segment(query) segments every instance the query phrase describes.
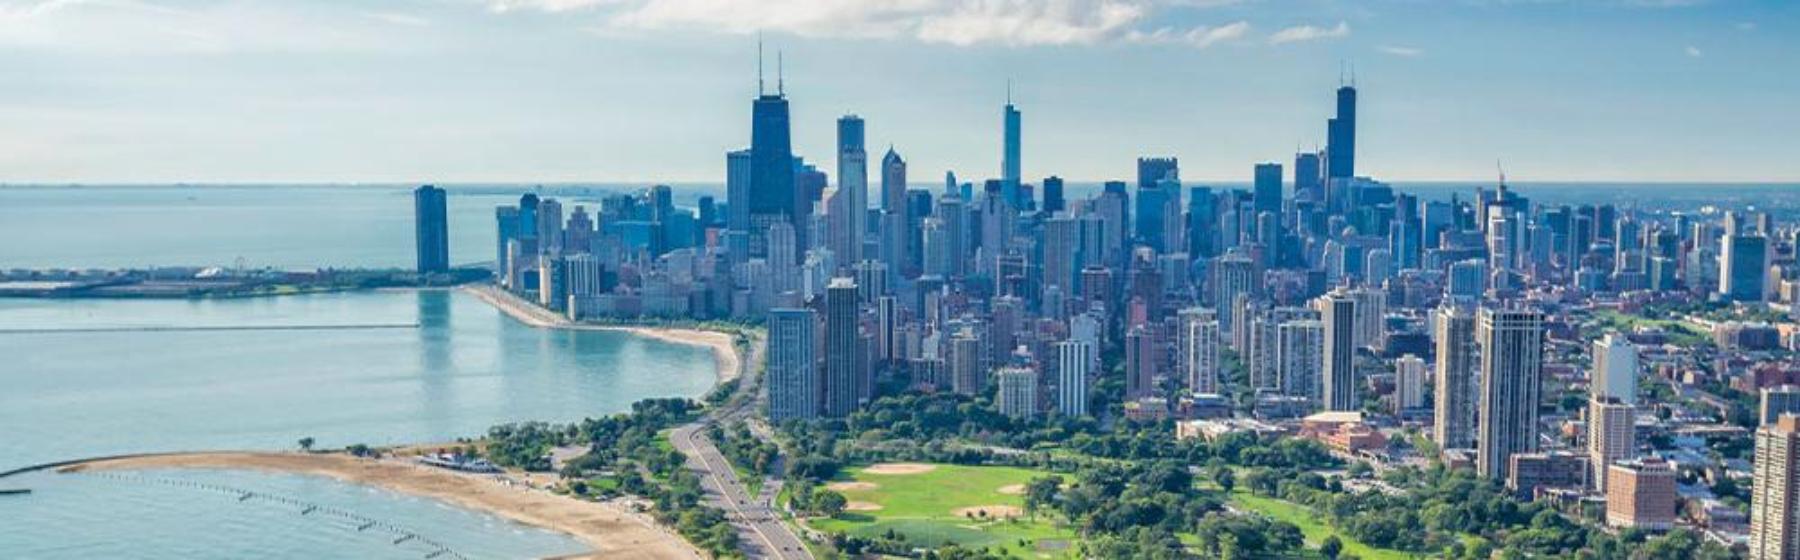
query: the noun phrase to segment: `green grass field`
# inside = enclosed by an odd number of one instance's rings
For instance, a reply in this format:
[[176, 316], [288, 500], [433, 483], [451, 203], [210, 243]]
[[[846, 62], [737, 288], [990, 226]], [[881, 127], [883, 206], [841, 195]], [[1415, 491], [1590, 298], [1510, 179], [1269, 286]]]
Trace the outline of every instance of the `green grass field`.
[[1354, 539], [1321, 521], [1316, 513], [1307, 507], [1282, 500], [1258, 496], [1240, 489], [1232, 491], [1229, 499], [1233, 505], [1242, 509], [1258, 512], [1277, 520], [1290, 523], [1298, 527], [1304, 535], [1308, 547], [1316, 549], [1328, 536], [1337, 535], [1344, 546], [1343, 552], [1356, 555], [1364, 560], [1410, 560], [1421, 556], [1395, 550], [1374, 548]]
[[[837, 482], [871, 483], [838, 489], [853, 504], [878, 504], [879, 509], [846, 512], [834, 518], [809, 521], [812, 527], [825, 531], [875, 537], [891, 530], [924, 547], [954, 543], [969, 547], [988, 547], [1017, 558], [1061, 558], [1074, 547], [1075, 532], [1055, 525], [1049, 512], [1040, 513], [1035, 521], [1023, 513], [1023, 495], [1001, 492], [1002, 488], [1026, 484], [1030, 479], [1048, 474], [1042, 471], [1008, 467], [977, 467], [939, 464], [932, 471], [916, 474], [882, 474], [869, 472], [868, 468], [852, 468]], [[980, 508], [991, 505], [988, 518], [970, 518], [957, 512], [966, 508]], [[1010, 520], [1005, 510], [1015, 508], [1019, 511]]]

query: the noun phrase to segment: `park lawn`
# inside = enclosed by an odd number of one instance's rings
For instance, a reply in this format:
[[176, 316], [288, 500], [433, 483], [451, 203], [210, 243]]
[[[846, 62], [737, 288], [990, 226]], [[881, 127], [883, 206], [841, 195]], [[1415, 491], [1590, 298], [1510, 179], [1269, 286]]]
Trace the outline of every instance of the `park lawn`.
[[1629, 332], [1640, 326], [1657, 327], [1669, 335], [1669, 342], [1683, 346], [1703, 345], [1711, 342], [1710, 335], [1692, 324], [1676, 319], [1654, 319], [1609, 309], [1601, 309], [1593, 312], [1593, 317], [1599, 320], [1604, 327]]
[[875, 474], [860, 468], [849, 469], [837, 482], [873, 483], [875, 488], [838, 490], [851, 502], [878, 504], [882, 509], [870, 511], [847, 511], [833, 518], [807, 521], [813, 527], [823, 531], [861, 536], [880, 536], [891, 530], [920, 545], [935, 546], [952, 543], [970, 547], [988, 547], [1015, 558], [1062, 558], [1073, 550], [1077, 537], [1073, 530], [1055, 525], [1052, 513], [1040, 512], [1035, 520], [1022, 513], [1011, 519], [974, 519], [955, 513], [957, 509], [987, 506], [1024, 507], [1023, 495], [1000, 493], [1002, 487], [1027, 484], [1032, 478], [1051, 474], [1045, 471], [1021, 468], [938, 464], [933, 471], [916, 474]]
[[1261, 513], [1277, 520], [1293, 524], [1301, 530], [1308, 546], [1316, 549], [1328, 536], [1336, 535], [1343, 544], [1343, 552], [1355, 555], [1365, 560], [1409, 560], [1422, 557], [1402, 551], [1375, 548], [1358, 541], [1323, 522], [1314, 511], [1305, 506], [1278, 499], [1259, 496], [1238, 488], [1230, 493], [1230, 502], [1236, 507]]

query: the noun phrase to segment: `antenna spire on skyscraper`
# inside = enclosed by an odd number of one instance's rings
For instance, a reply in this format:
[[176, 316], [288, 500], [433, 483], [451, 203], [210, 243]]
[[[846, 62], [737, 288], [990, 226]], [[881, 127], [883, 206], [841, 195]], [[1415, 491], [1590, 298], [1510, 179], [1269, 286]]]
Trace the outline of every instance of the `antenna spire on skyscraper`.
[[765, 94], [764, 81], [763, 56], [763, 40], [760, 31], [757, 38], [757, 72], [758, 96]]
[[784, 82], [784, 72], [783, 51], [778, 50], [778, 95], [785, 95]]
[[1006, 104], [1010, 106], [1013, 104], [1012, 99], [1012, 81], [1009, 77], [1006, 82]]

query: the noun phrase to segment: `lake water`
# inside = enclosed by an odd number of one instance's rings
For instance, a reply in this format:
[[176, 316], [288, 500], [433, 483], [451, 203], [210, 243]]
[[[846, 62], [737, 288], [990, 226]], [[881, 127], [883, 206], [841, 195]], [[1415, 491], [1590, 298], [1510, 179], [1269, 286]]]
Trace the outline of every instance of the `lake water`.
[[[300, 437], [315, 437], [319, 446], [443, 441], [482, 433], [496, 423], [532, 420], [568, 421], [626, 410], [637, 399], [661, 396], [698, 396], [711, 387], [717, 373], [706, 350], [609, 332], [541, 330], [521, 325], [470, 295], [447, 291], [386, 291], [235, 300], [0, 300], [0, 329], [69, 329], [73, 332], [0, 334], [0, 470], [49, 461], [117, 453], [209, 449], [292, 449]], [[279, 504], [251, 502], [179, 486], [83, 475], [38, 474], [0, 480], [0, 487], [30, 486], [34, 494], [0, 498], [0, 558], [85, 558], [97, 556], [144, 558], [417, 558], [432, 551], [313, 518]], [[423, 500], [317, 478], [240, 472], [177, 471], [157, 474], [162, 479], [205, 480], [331, 506], [409, 528], [471, 558], [537, 557], [582, 550], [574, 540]], [[301, 326], [341, 326], [309, 330], [79, 331], [123, 327]]]

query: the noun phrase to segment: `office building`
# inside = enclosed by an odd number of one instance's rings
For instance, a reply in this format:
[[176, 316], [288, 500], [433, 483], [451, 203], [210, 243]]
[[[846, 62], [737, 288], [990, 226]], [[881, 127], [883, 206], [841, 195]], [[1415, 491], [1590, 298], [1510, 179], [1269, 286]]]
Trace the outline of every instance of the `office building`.
[[1543, 356], [1543, 334], [1542, 315], [1534, 311], [1484, 308], [1478, 314], [1476, 338], [1480, 345], [1481, 385], [1478, 413], [1479, 423], [1477, 441], [1477, 474], [1491, 479], [1505, 480], [1512, 454], [1538, 451], [1537, 430]]
[[778, 308], [770, 311], [768, 319], [766, 377], [768, 385], [768, 412], [771, 422], [778, 423], [798, 419], [803, 420], [819, 417], [822, 397], [822, 385], [818, 371], [816, 314], [809, 308]]
[[996, 403], [1000, 413], [1014, 418], [1029, 419], [1036, 415], [1038, 408], [1037, 404], [1039, 375], [1036, 370], [1030, 367], [1016, 367], [1010, 366], [999, 369], [995, 374], [998, 386]]
[[424, 185], [414, 190], [416, 257], [417, 271], [421, 274], [439, 273], [448, 271], [450, 266], [447, 214], [447, 198], [445, 190], [429, 185]]
[[1607, 503], [1606, 522], [1609, 527], [1630, 528], [1651, 531], [1665, 531], [1673, 528], [1676, 517], [1677, 498], [1676, 475], [1672, 465], [1660, 458], [1647, 457], [1638, 459], [1617, 462], [1608, 466], [1606, 493]]
[[1479, 364], [1473, 316], [1465, 309], [1451, 306], [1437, 308], [1432, 316], [1433, 339], [1435, 347], [1434, 410], [1433, 439], [1441, 449], [1469, 449], [1475, 446], [1477, 376]]
[[1750, 538], [1748, 558], [1752, 560], [1800, 560], [1800, 416], [1784, 414], [1760, 428], [1755, 433], [1753, 476], [1750, 504]]
[[1324, 329], [1322, 387], [1323, 405], [1327, 411], [1349, 411], [1360, 410], [1361, 404], [1358, 393], [1358, 379], [1355, 372], [1357, 303], [1348, 290], [1339, 289], [1315, 299], [1314, 307], [1319, 312]]

